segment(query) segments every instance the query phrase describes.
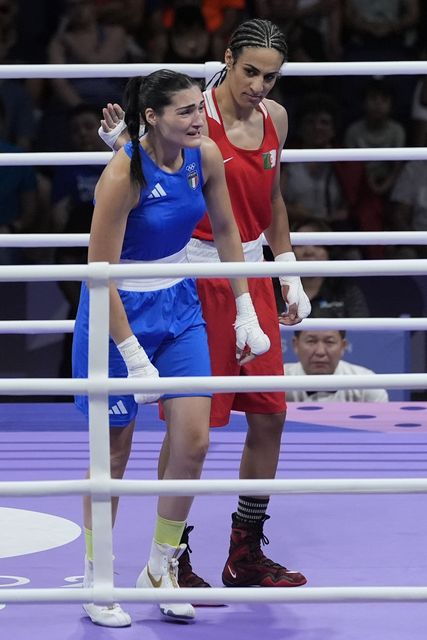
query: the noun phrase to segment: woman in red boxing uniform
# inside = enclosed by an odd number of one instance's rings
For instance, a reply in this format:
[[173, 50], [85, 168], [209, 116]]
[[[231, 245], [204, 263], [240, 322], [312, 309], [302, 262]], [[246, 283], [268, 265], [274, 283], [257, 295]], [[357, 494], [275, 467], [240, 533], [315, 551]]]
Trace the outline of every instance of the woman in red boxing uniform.
[[[269, 21], [255, 18], [241, 24], [231, 36], [225, 55], [225, 66], [215, 88], [205, 91], [206, 134], [216, 141], [223, 156], [227, 183], [235, 216], [241, 236], [246, 261], [263, 261], [262, 234], [266, 237], [276, 261], [296, 261], [290, 242], [287, 212], [280, 190], [280, 156], [289, 129], [285, 107], [265, 98], [274, 86], [287, 55], [286, 41], [278, 27]], [[250, 291], [261, 325], [271, 342], [271, 350], [243, 367], [236, 363], [234, 333], [226, 330], [234, 308], [233, 296], [228, 280], [215, 279], [198, 279], [198, 291], [207, 325], [213, 375], [283, 375], [283, 363], [276, 305], [271, 278], [254, 278], [250, 280]], [[239, 478], [244, 479], [266, 479], [275, 477], [286, 413], [285, 392], [250, 392], [240, 393], [215, 394], [212, 401], [211, 426], [228, 425], [231, 410], [244, 411], [249, 425], [241, 460]], [[263, 531], [269, 497], [239, 496], [237, 511], [233, 513], [230, 549], [222, 574], [223, 583], [228, 586], [292, 587], [305, 584], [306, 577], [266, 558], [261, 549], [261, 543], [266, 540]], [[310, 313], [310, 304], [298, 276], [281, 276], [280, 281], [287, 310], [282, 319], [285, 324], [297, 324]], [[188, 246], [189, 259], [194, 262], [219, 260], [206, 214], [197, 227]], [[110, 104], [105, 110], [101, 133], [108, 144], [116, 148], [123, 143], [123, 112], [119, 106]], [[179, 584], [183, 587], [210, 586], [193, 572], [187, 551], [180, 559]], [[161, 478], [168, 458], [168, 443], [165, 439], [158, 471]], [[188, 542], [188, 526], [183, 541]]]

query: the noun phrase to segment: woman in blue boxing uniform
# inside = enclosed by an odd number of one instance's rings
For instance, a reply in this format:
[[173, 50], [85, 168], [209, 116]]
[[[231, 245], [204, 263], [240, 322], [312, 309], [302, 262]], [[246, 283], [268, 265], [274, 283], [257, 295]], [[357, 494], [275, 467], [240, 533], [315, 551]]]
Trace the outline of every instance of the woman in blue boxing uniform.
[[[95, 191], [95, 204], [89, 246], [89, 261], [124, 262], [186, 262], [186, 247], [195, 226], [208, 208], [217, 248], [222, 261], [242, 261], [243, 257], [239, 234], [233, 217], [225, 179], [222, 157], [215, 143], [202, 135], [203, 96], [196, 81], [184, 75], [161, 69], [146, 77], [130, 79], [127, 88], [126, 120], [131, 141], [113, 157], [101, 176]], [[110, 285], [110, 320], [109, 377], [209, 376], [211, 372], [206, 332], [193, 278], [167, 277], [146, 279], [124, 279]], [[161, 396], [170, 444], [170, 454], [163, 478], [168, 479], [196, 479], [200, 477], [209, 439], [210, 394], [196, 393], [172, 393]], [[137, 586], [152, 588], [178, 588], [177, 577], [178, 558], [186, 548], [180, 542], [193, 497], [163, 496], [158, 499], [157, 519], [148, 563], [138, 577]], [[138, 403], [155, 402], [159, 395], [140, 394], [109, 397], [111, 464], [112, 478], [123, 477], [130, 452]], [[260, 327], [248, 291], [246, 279], [238, 278], [231, 282], [236, 301], [236, 357], [241, 363], [268, 350], [269, 340]], [[73, 348], [73, 376], [86, 378], [88, 367], [88, 290], [83, 284], [75, 328]], [[128, 626], [132, 620], [118, 603], [108, 608], [89, 603], [83, 606], [93, 622], [110, 627]], [[84, 498], [84, 519], [86, 539], [85, 586], [93, 585], [91, 500]], [[161, 613], [169, 619], [188, 621], [195, 617], [191, 603], [160, 604]], [[78, 396], [75, 403], [87, 415], [87, 396]], [[113, 497], [113, 522], [116, 516], [118, 499]], [[139, 138], [140, 121], [145, 125], [146, 134]]]

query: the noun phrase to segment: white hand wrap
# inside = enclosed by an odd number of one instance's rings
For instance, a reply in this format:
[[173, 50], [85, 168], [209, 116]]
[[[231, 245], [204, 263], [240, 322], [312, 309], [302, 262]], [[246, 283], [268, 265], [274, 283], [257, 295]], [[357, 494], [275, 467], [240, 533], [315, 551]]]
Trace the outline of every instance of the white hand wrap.
[[243, 350], [247, 344], [253, 355], [260, 355], [268, 351], [270, 347], [270, 339], [262, 330], [259, 324], [257, 316], [249, 293], [245, 293], [236, 298], [236, 302], [237, 314], [234, 326], [236, 331], [236, 344], [239, 349]]
[[103, 129], [101, 125], [98, 130], [98, 134], [105, 143], [113, 150], [118, 138], [123, 131], [127, 127], [124, 118], [118, 122], [114, 128], [107, 132], [106, 133]]
[[[285, 286], [289, 287], [286, 301], [288, 305], [296, 304], [298, 317], [302, 319], [307, 317], [311, 311], [311, 304], [304, 290], [299, 276], [292, 276], [286, 275], [284, 276], [279, 276], [279, 280], [282, 287]], [[275, 261], [280, 262], [295, 262], [296, 258], [294, 252], [286, 252], [275, 257]]]
[[[141, 378], [146, 377], [155, 378], [159, 378], [159, 372], [149, 359], [145, 351], [138, 341], [134, 334], [124, 341], [117, 345], [117, 347], [124, 360], [128, 370], [128, 378]], [[162, 394], [156, 393], [143, 392], [134, 394], [135, 402], [142, 403], [149, 403], [156, 402]]]

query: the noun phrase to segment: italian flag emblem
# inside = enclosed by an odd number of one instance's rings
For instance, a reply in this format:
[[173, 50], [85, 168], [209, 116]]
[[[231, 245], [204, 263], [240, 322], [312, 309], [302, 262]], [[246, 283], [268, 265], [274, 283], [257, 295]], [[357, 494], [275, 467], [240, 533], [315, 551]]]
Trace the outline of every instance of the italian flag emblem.
[[276, 149], [274, 149], [270, 151], [262, 154], [263, 158], [263, 168], [266, 169], [271, 169], [275, 167], [277, 158], [277, 153]]
[[196, 171], [192, 171], [187, 177], [188, 183], [190, 187], [194, 190], [196, 190], [199, 183], [199, 180], [198, 175]]

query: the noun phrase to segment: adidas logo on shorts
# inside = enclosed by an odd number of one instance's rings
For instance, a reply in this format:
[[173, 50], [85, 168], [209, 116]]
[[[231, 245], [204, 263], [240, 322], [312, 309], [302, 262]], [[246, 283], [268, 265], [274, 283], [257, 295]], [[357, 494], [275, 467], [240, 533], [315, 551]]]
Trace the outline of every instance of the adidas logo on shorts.
[[129, 413], [128, 412], [125, 406], [121, 400], [118, 401], [118, 402], [109, 409], [109, 415], [126, 415]]

